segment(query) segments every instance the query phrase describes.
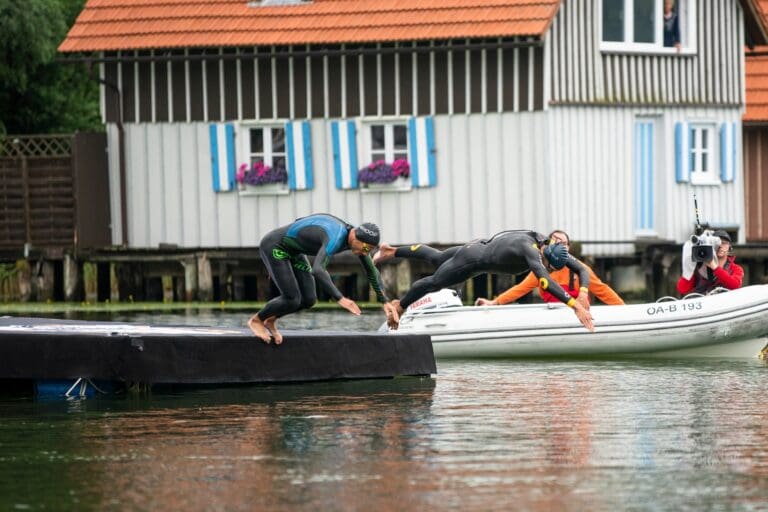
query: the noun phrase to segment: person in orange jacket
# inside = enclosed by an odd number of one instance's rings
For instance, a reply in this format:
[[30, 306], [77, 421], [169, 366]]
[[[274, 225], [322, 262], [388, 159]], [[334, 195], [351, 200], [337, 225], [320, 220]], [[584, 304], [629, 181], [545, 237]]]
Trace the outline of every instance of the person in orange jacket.
[[[546, 302], [557, 302], [558, 300], [539, 286], [539, 281], [533, 273], [529, 273], [523, 281], [507, 290], [493, 300], [481, 298], [476, 299], [475, 305], [502, 305], [514, 302], [537, 288], [542, 299]], [[581, 262], [589, 274], [588, 292], [607, 305], [623, 305], [624, 301], [612, 288], [603, 282], [599, 278], [589, 266]], [[580, 288], [579, 277], [567, 268], [551, 271], [550, 276], [555, 281], [568, 293], [574, 297], [578, 296]], [[570, 249], [570, 239], [567, 233], [561, 230], [556, 230], [549, 234], [549, 239]]]
[[679, 279], [677, 285], [678, 292], [683, 295], [693, 292], [705, 294], [717, 287], [721, 287], [731, 290], [741, 288], [744, 275], [744, 269], [735, 262], [735, 256], [729, 254], [732, 248], [731, 239], [725, 230], [714, 231], [713, 235], [720, 239], [720, 244], [717, 248], [715, 256], [711, 261], [698, 264], [688, 280], [683, 275]]

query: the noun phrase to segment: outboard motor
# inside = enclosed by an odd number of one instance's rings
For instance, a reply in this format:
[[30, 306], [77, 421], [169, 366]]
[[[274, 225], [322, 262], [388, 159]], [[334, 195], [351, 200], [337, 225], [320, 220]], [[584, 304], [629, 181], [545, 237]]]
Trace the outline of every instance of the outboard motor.
[[[458, 292], [452, 289], [442, 289], [442, 290], [428, 294], [411, 304], [406, 310], [403, 315], [404, 317], [410, 313], [415, 313], [426, 310], [447, 308], [452, 307], [461, 307], [463, 305]], [[389, 332], [389, 327], [385, 321], [376, 332], [385, 333]]]
[[413, 303], [407, 308], [406, 313], [436, 308], [455, 307], [463, 305], [459, 296], [458, 292], [452, 289], [442, 289], [442, 290], [428, 294]]

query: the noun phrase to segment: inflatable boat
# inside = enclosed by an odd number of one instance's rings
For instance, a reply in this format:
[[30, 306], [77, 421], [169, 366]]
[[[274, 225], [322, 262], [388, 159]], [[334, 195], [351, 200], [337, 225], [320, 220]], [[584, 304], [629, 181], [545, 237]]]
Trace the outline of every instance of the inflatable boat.
[[595, 331], [591, 333], [581, 325], [572, 310], [563, 304], [519, 305], [464, 307], [453, 290], [444, 290], [426, 296], [412, 305], [403, 315], [398, 330], [389, 330], [390, 334], [430, 334], [436, 358], [519, 357], [651, 357], [672, 358], [707, 357], [730, 358], [765, 357], [768, 347], [768, 285], [757, 285], [706, 295], [690, 295], [683, 299], [665, 298], [653, 303], [635, 304], [619, 306], [593, 305], [590, 310], [594, 319]]

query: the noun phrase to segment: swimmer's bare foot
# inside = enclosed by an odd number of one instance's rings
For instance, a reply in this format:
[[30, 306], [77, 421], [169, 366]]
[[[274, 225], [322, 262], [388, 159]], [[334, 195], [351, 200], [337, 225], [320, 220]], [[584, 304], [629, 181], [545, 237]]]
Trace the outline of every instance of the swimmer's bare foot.
[[266, 343], [270, 343], [271, 339], [271, 336], [265, 325], [257, 315], [253, 315], [248, 321], [248, 326], [255, 336], [259, 338]]
[[375, 265], [377, 265], [394, 257], [396, 250], [396, 248], [384, 242], [379, 245], [377, 252], [373, 255], [372, 260]]
[[271, 332], [276, 344], [277, 345], [281, 344], [283, 340], [283, 336], [278, 330], [276, 325], [277, 317], [271, 317], [264, 321], [264, 326]]

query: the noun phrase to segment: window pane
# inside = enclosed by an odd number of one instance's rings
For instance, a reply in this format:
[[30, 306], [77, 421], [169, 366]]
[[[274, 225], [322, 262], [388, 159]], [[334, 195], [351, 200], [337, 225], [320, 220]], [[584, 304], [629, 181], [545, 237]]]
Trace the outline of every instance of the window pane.
[[403, 152], [396, 152], [394, 155], [394, 159], [396, 160], [400, 159], [407, 160], [407, 153]]
[[634, 0], [634, 42], [649, 43], [654, 42], [655, 22], [655, 0]]
[[259, 162], [263, 162], [264, 160], [262, 156], [252, 156], [250, 160], [251, 166]]
[[377, 152], [375, 151], [371, 153], [372, 161], [385, 160], [385, 154], [382, 150], [382, 152]]
[[394, 145], [395, 149], [403, 149], [407, 147], [407, 127], [404, 125], [394, 125]]
[[624, 41], [624, 0], [603, 0], [603, 7], [602, 11], [603, 19], [603, 41]]
[[251, 128], [250, 131], [250, 153], [263, 153], [263, 147], [264, 149], [263, 140], [263, 130], [260, 128]]
[[285, 156], [280, 156], [274, 155], [273, 158], [273, 167], [283, 168], [287, 168]]
[[385, 145], [385, 131], [383, 125], [376, 125], [371, 127], [371, 139], [372, 149], [384, 149]]
[[272, 136], [272, 153], [285, 153], [285, 130], [282, 128], [271, 128]]
[[702, 139], [701, 146], [702, 149], [708, 149], [708, 134], [709, 130], [705, 129], [702, 129], [701, 132]]
[[701, 171], [704, 172], [708, 171], [708, 155], [705, 151], [701, 156], [702, 162]]

